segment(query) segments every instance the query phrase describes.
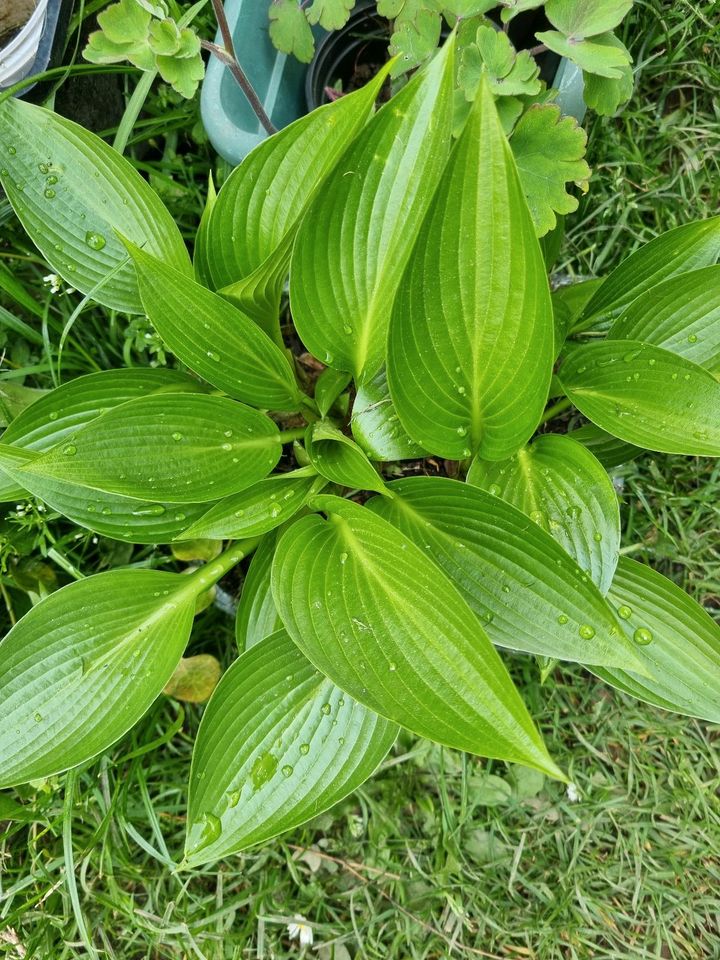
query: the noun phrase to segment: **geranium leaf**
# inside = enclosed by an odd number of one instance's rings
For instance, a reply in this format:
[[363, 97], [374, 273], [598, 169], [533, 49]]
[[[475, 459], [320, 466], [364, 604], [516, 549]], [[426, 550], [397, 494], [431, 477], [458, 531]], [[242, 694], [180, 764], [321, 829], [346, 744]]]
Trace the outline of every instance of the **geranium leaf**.
[[607, 35], [601, 34], [590, 39], [578, 41], [569, 39], [562, 33], [555, 31], [544, 31], [536, 34], [538, 40], [560, 56], [566, 57], [581, 68], [585, 72], [616, 80], [622, 79], [631, 61], [630, 55], [624, 46], [612, 42]]
[[299, 230], [291, 262], [290, 297], [296, 329], [308, 349], [329, 366], [359, 374], [367, 367], [370, 376], [382, 365], [389, 311], [416, 234], [441, 177], [450, 146], [452, 122], [453, 42], [451, 38], [427, 67], [414, 76], [404, 88], [378, 112], [341, 158], [312, 204]]
[[171, 85], [174, 90], [186, 99], [192, 99], [197, 91], [198, 86], [203, 79], [205, 72], [204, 63], [199, 52], [195, 55], [190, 57], [177, 55], [169, 56], [157, 55], [156, 60], [157, 68], [163, 80]]
[[488, 459], [506, 459], [528, 440], [539, 422], [547, 398], [554, 350], [554, 325], [545, 266], [514, 163], [487, 84], [483, 85], [467, 124], [456, 145], [429, 214], [422, 227], [395, 302], [388, 341], [388, 378], [391, 395], [403, 427], [417, 443], [438, 456], [458, 460], [477, 454]]
[[439, 11], [435, 9], [421, 9], [413, 19], [396, 23], [390, 42], [390, 53], [398, 58], [392, 67], [392, 75], [397, 76], [422, 64], [435, 52], [441, 35], [442, 21]]
[[608, 340], [578, 346], [569, 351], [559, 375], [566, 394], [583, 414], [599, 427], [631, 444], [662, 452], [702, 456], [720, 456], [720, 382], [701, 366], [661, 348], [636, 341]]
[[304, 11], [297, 0], [271, 0], [269, 13], [270, 23], [269, 32], [272, 42], [279, 51], [294, 56], [302, 62], [309, 63], [312, 59], [314, 51], [314, 39], [313, 34]]
[[252, 557], [243, 584], [236, 617], [235, 633], [238, 649], [240, 654], [282, 627], [282, 622], [275, 606], [271, 586], [271, 568], [279, 531], [274, 530], [264, 536]]
[[[519, 14], [529, 10], [538, 9], [546, 0], [500, 0], [501, 8], [501, 18], [503, 23], [507, 23]], [[493, 2], [493, 6], [497, 5]]]
[[566, 435], [545, 434], [537, 438], [527, 447], [519, 451], [511, 460], [498, 463], [475, 460], [468, 474], [468, 481], [502, 498], [519, 509], [555, 538], [585, 572], [589, 574], [603, 595], [608, 592], [618, 559], [620, 543], [620, 519], [618, 499], [607, 472], [590, 451]]
[[538, 235], [543, 236], [557, 225], [556, 213], [563, 215], [576, 211], [579, 200], [566, 191], [567, 183], [575, 183], [585, 193], [591, 170], [584, 159], [587, 136], [574, 117], [562, 117], [559, 106], [551, 105], [532, 105], [523, 115], [514, 128], [510, 142], [524, 192]]
[[185, 864], [195, 865], [224, 857], [286, 832], [335, 805], [370, 777], [391, 748], [399, 728], [352, 699], [314, 668], [282, 630], [267, 638], [241, 656], [225, 673], [204, 713], [195, 744], [191, 772]]
[[592, 670], [602, 679], [628, 694], [671, 711], [705, 719], [713, 723], [720, 723], [720, 627], [704, 609], [675, 584], [649, 567], [623, 557], [619, 563], [608, 599], [619, 609], [628, 637], [634, 638], [638, 654], [650, 675], [642, 677], [630, 672], [608, 668]]
[[354, 502], [323, 495], [314, 499], [313, 506], [328, 513], [327, 521], [316, 514], [296, 521], [281, 537], [273, 561], [272, 582], [274, 599], [288, 633], [313, 664], [348, 693], [382, 715], [429, 739], [478, 754], [521, 762], [560, 777], [502, 663], [469, 607], [449, 580], [423, 551], [387, 522]]
[[632, 645], [625, 640], [619, 625], [596, 586], [552, 537], [509, 503], [472, 485], [437, 477], [413, 477], [388, 484], [393, 499], [370, 501], [372, 510], [389, 520], [426, 552], [453, 582], [477, 616], [491, 640], [499, 645], [545, 656], [588, 663], [638, 664]]
[[620, 24], [632, 7], [634, 0], [546, 0], [545, 7], [546, 14], [553, 26], [567, 36], [576, 39], [595, 36], [612, 30]]
[[401, 424], [389, 393], [386, 369], [382, 368], [371, 377], [363, 378], [357, 389], [352, 411], [351, 424], [353, 435], [360, 446], [370, 458], [376, 461], [388, 461], [426, 457], [427, 452], [410, 438]]

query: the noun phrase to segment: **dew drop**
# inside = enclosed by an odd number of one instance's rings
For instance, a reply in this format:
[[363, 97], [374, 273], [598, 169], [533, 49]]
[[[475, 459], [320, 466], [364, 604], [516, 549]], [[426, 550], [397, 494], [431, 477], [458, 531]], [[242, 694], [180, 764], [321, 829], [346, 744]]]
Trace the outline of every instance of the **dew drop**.
[[228, 805], [231, 809], [238, 805], [240, 798], [240, 790], [235, 790], [228, 794]]
[[694, 334], [690, 334], [687, 338], [688, 343], [695, 343], [699, 340], [698, 339], [697, 335]]
[[346, 335], [350, 335], [353, 333], [353, 329], [351, 325], [347, 324], [343, 324], [343, 330]]
[[63, 449], [63, 454], [67, 456], [74, 456], [77, 452], [77, 447], [73, 444], [67, 444]]
[[166, 508], [161, 504], [148, 504], [148, 505], [140, 507], [132, 511], [133, 516], [161, 516], [166, 513]]
[[324, 703], [321, 707], [320, 709], [322, 714], [325, 715], [329, 715], [331, 711], [331, 707], [330, 703]]
[[34, 718], [35, 722], [41, 722], [43, 718], [42, 719], [42, 715], [38, 712], [34, 713]]
[[310, 749], [310, 744], [306, 743], [302, 743], [299, 748], [300, 752], [302, 755], [306, 755], [309, 753]]
[[618, 616], [622, 619], [626, 620], [630, 618], [632, 614], [632, 608], [627, 605], [622, 605], [617, 609]]
[[207, 351], [207, 357], [211, 360], [215, 362], [219, 362], [221, 358], [218, 354], [212, 351]]
[[183, 513], [176, 513], [175, 516], [175, 520], [178, 521], [183, 521], [186, 519], [186, 515]]
[[496, 483], [492, 483], [488, 488], [488, 493], [493, 496], [497, 496], [500, 494], [501, 490], [500, 486]]
[[50, 168], [49, 167], [46, 163], [41, 163], [39, 164], [38, 165], [38, 169], [42, 174], [46, 174], [48, 173]]
[[344, 552], [340, 554], [340, 563], [344, 565], [347, 562], [348, 558], [348, 553]]
[[581, 638], [588, 640], [592, 639], [595, 635], [595, 629], [591, 625], [587, 624], [582, 624], [579, 629], [579, 634]]
[[224, 436], [229, 438], [230, 437], [231, 437], [233, 433], [234, 432], [230, 429], [224, 431]]
[[59, 178], [55, 175], [51, 175], [47, 177], [46, 183], [49, 185], [53, 185], [57, 184]]
[[650, 644], [653, 639], [653, 634], [649, 629], [643, 627], [636, 629], [633, 635], [633, 639], [636, 644], [643, 646]]
[[172, 435], [172, 439], [177, 442], [181, 441], [183, 439], [183, 435], [179, 432], [174, 432]]
[[222, 446], [222, 450], [228, 452], [232, 451], [233, 448], [231, 443], [223, 443]]
[[102, 508], [101, 513], [106, 516], [108, 516], [112, 514], [111, 508], [106, 506]]
[[295, 769], [290, 765], [282, 765], [281, 771], [282, 775], [286, 778], [291, 777]]
[[462, 437], [466, 436], [468, 431], [466, 427], [461, 426], [457, 428], [456, 432], [458, 436]]
[[557, 622], [562, 625], [567, 624], [569, 619], [567, 615], [561, 614], [557, 617]]
[[598, 543], [602, 542], [603, 537], [602, 533], [600, 531], [596, 531], [593, 536], [593, 540]]
[[55, 198], [56, 194], [55, 190], [51, 188], [46, 188], [44, 192], [44, 197], [48, 199], [52, 199]]

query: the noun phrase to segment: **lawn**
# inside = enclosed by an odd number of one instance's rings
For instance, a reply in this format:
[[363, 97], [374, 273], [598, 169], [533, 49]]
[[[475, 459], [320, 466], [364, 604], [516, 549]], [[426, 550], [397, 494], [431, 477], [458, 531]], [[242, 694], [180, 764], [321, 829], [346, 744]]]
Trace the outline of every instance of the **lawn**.
[[[720, 771], [717, 726], [665, 713], [612, 691], [579, 667], [558, 667], [542, 685], [530, 657], [511, 659], [513, 673], [556, 761], [574, 781], [571, 789], [520, 768], [463, 755], [404, 734], [378, 775], [345, 802], [302, 829], [253, 852], [189, 872], [173, 872], [184, 835], [185, 787], [200, 709], [162, 697], [132, 732], [97, 762], [72, 775], [18, 790], [39, 819], [5, 826], [0, 836], [0, 956], [57, 960], [100, 955], [117, 960], [228, 960], [297, 957], [302, 949], [287, 931], [297, 914], [313, 929], [314, 945], [306, 954], [324, 960], [471, 957], [553, 960], [709, 960], [720, 957]], [[569, 225], [557, 272], [585, 276], [614, 266], [635, 247], [670, 227], [717, 212], [720, 201], [720, 120], [714, 94], [720, 87], [720, 29], [715, 2], [645, 0], [623, 28], [637, 63], [637, 91], [618, 119], [595, 118], [589, 126], [592, 187]], [[718, 461], [648, 454], [616, 471], [627, 552], [676, 580], [712, 611], [720, 611], [720, 468]], [[65, 332], [62, 366], [64, 378], [142, 357], [163, 360], [160, 343], [143, 320], [122, 321], [95, 307], [73, 316], [74, 301], [42, 284], [45, 269], [0, 200], [4, 237], [0, 265], [10, 264], [20, 288], [6, 286], [5, 304], [25, 320], [5, 330], [6, 372], [49, 379]], [[155, 96], [138, 130], [138, 142], [151, 139], [138, 161], [183, 226], [198, 218], [208, 172], [224, 173], [201, 138], [194, 108]], [[34, 508], [13, 510], [0, 539], [0, 559], [41, 546], [49, 556], [42, 574], [50, 579], [121, 563], [127, 546], [91, 536]], [[234, 657], [233, 620], [217, 606], [205, 610], [190, 651], [214, 653], [227, 665]], [[0, 614], [9, 620], [24, 611], [9, 607]]]

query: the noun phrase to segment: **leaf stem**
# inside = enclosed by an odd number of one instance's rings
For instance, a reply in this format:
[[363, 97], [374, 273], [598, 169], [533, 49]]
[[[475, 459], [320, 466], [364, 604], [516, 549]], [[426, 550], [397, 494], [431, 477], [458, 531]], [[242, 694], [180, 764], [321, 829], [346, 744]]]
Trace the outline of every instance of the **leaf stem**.
[[288, 443], [303, 439], [306, 432], [306, 427], [300, 427], [302, 428], [297, 428], [280, 432], [281, 443], [285, 444]]
[[549, 422], [561, 413], [568, 409], [572, 406], [572, 402], [569, 398], [564, 397], [546, 410], [544, 415], [539, 424], [541, 426]]
[[527, 50], [528, 53], [532, 56], [535, 57], [543, 53], [547, 52], [549, 48], [543, 43], [541, 43]]
[[220, 580], [225, 574], [249, 555], [258, 547], [261, 537], [257, 537], [234, 542], [217, 558], [203, 565], [191, 576], [191, 580], [198, 580], [208, 587]]

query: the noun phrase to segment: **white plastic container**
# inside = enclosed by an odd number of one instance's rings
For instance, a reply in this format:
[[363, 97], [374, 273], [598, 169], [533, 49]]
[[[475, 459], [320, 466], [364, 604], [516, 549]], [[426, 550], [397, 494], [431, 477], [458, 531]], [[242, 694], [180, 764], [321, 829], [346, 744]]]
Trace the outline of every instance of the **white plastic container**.
[[0, 88], [8, 87], [24, 78], [31, 70], [34, 64], [45, 22], [49, 0], [37, 0], [36, 7], [28, 20], [17, 35], [0, 51]]

